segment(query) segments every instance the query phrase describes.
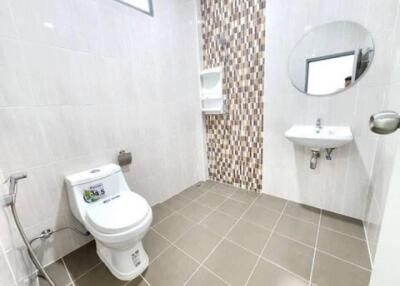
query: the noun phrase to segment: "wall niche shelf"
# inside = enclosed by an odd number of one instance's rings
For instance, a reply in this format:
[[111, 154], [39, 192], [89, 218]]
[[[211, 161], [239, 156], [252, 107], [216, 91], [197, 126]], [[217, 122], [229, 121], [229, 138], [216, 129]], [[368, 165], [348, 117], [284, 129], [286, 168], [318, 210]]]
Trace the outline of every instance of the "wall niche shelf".
[[222, 66], [204, 70], [200, 73], [201, 81], [201, 106], [203, 114], [223, 114], [224, 110], [224, 98], [222, 90], [223, 72]]

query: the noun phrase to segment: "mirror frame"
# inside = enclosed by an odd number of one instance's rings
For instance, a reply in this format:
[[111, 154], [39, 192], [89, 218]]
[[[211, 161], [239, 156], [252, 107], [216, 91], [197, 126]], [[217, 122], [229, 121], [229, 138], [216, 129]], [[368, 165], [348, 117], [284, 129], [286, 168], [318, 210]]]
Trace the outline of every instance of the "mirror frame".
[[154, 13], [153, 0], [147, 0], [149, 4], [149, 11], [144, 10], [137, 7], [129, 3], [129, 0], [114, 0], [120, 3], [136, 10], [146, 14], [152, 17], [154, 17]]

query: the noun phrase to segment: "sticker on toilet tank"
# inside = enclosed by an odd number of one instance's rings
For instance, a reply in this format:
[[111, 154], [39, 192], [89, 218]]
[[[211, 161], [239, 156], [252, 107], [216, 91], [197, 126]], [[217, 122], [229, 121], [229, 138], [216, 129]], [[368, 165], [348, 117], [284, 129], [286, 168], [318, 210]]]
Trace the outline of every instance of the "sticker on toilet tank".
[[95, 185], [89, 186], [89, 189], [84, 190], [83, 193], [83, 197], [86, 202], [89, 203], [95, 202], [100, 199], [104, 197], [106, 193], [104, 189], [104, 187], [102, 183], [100, 183]]
[[140, 265], [141, 263], [140, 258], [140, 254], [139, 250], [136, 250], [132, 255], [131, 254], [132, 258], [133, 263], [136, 267]]

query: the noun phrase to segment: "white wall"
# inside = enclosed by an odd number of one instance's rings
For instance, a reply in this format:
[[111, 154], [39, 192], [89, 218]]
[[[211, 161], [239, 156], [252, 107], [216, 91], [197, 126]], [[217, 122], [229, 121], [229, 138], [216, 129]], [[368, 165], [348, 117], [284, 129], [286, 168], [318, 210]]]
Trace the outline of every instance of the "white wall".
[[393, 171], [388, 188], [387, 202], [384, 209], [384, 213], [381, 228], [379, 243], [377, 249], [375, 261], [370, 284], [371, 286], [400, 285], [400, 272], [396, 270], [398, 263], [398, 256], [400, 252], [400, 232], [399, 228], [400, 206], [400, 155], [399, 148], [397, 148], [397, 156], [395, 151], [392, 155], [394, 162]]
[[[0, 166], [6, 175], [19, 171], [28, 171], [28, 179], [21, 182], [17, 205], [22, 223], [30, 237], [38, 235], [42, 229], [76, 224], [69, 209], [63, 179], [65, 175], [115, 161], [119, 150], [124, 149], [133, 152], [133, 164], [125, 174], [130, 187], [143, 196], [152, 204], [164, 200], [205, 177], [202, 125], [198, 89], [198, 46], [195, 2], [190, 0], [154, 1], [155, 16], [151, 17], [112, 0], [1, 0], [0, 6]], [[87, 241], [69, 231], [58, 234], [46, 244], [34, 244], [44, 264], [48, 263], [80, 246]], [[12, 221], [3, 218], [0, 237], [4, 249], [11, 261], [18, 261], [16, 246], [13, 242], [18, 236], [12, 229]]]
[[[271, 194], [354, 217], [363, 219], [369, 203], [368, 189], [379, 137], [368, 130], [368, 122], [370, 114], [379, 111], [384, 105], [389, 80], [388, 69], [392, 64], [394, 26], [397, 12], [397, 0], [378, 1], [352, 0], [340, 0], [336, 1], [322, 0], [291, 1], [286, 0], [273, 0], [267, 2], [266, 14], [267, 24], [266, 69], [266, 80], [264, 124], [263, 192]], [[354, 87], [338, 95], [329, 97], [313, 97], [303, 95], [292, 86], [288, 77], [287, 66], [290, 53], [297, 42], [310, 26], [314, 26], [337, 20], [348, 20], [362, 24], [370, 31], [375, 42], [375, 57], [370, 69], [362, 80]], [[356, 140], [351, 144], [334, 151], [332, 161], [327, 161], [322, 157], [318, 162], [317, 170], [309, 170], [310, 152], [303, 148], [295, 147], [284, 136], [284, 132], [294, 124], [314, 124], [318, 117], [322, 117], [322, 123], [326, 125], [350, 125]]]
[[[371, 181], [369, 196], [370, 200], [367, 209], [367, 214], [365, 222], [367, 236], [369, 243], [372, 257], [374, 260], [377, 247], [381, 244], [387, 244], [387, 237], [385, 241], [381, 241], [380, 236], [381, 226], [384, 215], [391, 221], [393, 220], [392, 214], [386, 216], [386, 208], [393, 208], [397, 203], [399, 191], [395, 181], [398, 176], [398, 169], [394, 169], [395, 155], [399, 150], [400, 136], [400, 131], [389, 135], [379, 137], [377, 149]], [[393, 110], [400, 113], [400, 20], [400, 4], [397, 11], [397, 21], [393, 28], [393, 39], [392, 66], [388, 68], [386, 74], [389, 81], [385, 88], [386, 92], [386, 98], [382, 110]], [[388, 233], [395, 230], [386, 226]], [[389, 192], [393, 193], [389, 199]], [[394, 220], [398, 220], [397, 216]]]

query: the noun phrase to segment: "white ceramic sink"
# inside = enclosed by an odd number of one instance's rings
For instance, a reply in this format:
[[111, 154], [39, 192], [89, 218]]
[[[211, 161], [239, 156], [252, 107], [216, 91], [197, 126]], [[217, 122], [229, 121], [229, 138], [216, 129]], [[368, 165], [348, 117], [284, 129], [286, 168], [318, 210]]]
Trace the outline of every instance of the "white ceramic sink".
[[346, 126], [323, 126], [320, 130], [314, 125], [295, 125], [285, 132], [285, 137], [286, 137], [295, 144], [307, 147], [316, 150], [328, 148], [336, 148], [344, 145], [349, 143], [353, 140], [353, 136], [350, 127]]

